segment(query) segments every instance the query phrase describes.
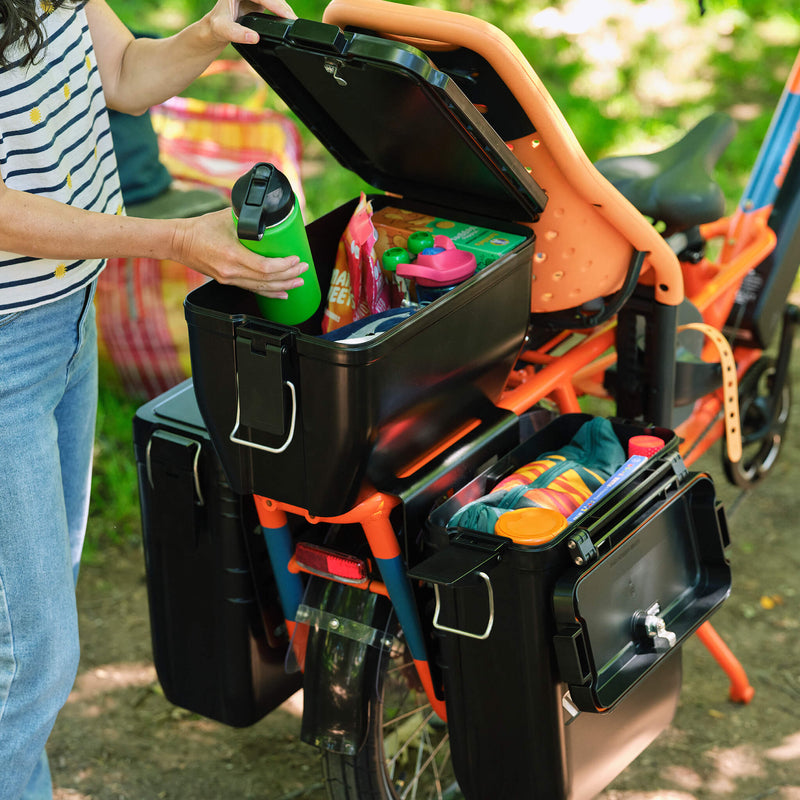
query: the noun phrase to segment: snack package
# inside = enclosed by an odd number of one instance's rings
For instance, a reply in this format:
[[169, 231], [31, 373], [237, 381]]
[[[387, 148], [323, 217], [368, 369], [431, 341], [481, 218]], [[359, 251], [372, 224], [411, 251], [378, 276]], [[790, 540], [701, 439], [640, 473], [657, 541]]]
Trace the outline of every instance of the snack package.
[[372, 222], [378, 234], [376, 252], [380, 258], [387, 249], [394, 247], [408, 248], [408, 238], [412, 233], [423, 232], [446, 235], [458, 249], [475, 254], [478, 271], [484, 268], [525, 241], [524, 236], [508, 233], [436, 217], [391, 206], [387, 206], [375, 212]]
[[322, 330], [325, 334], [372, 314], [382, 313], [390, 308], [390, 292], [375, 252], [377, 234], [372, 223], [372, 206], [362, 191], [358, 205], [340, 240], [327, 299], [327, 303], [322, 322]]

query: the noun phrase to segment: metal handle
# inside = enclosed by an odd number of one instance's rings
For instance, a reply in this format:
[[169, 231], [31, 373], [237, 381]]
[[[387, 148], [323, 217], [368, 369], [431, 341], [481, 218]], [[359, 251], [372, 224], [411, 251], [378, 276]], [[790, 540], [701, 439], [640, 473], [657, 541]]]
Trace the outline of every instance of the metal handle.
[[494, 619], [494, 606], [493, 591], [491, 581], [489, 577], [486, 573], [481, 571], [476, 574], [483, 579], [487, 588], [489, 603], [489, 619], [486, 628], [482, 634], [478, 634], [440, 624], [438, 620], [441, 609], [440, 597], [438, 584], [433, 583], [436, 601], [436, 606], [432, 624], [438, 630], [452, 633], [474, 639], [483, 640], [488, 638], [493, 627]]
[[[202, 507], [205, 505], [204, 498], [201, 488], [199, 474], [199, 461], [202, 449], [200, 441], [187, 439], [188, 445], [196, 447], [193, 459], [192, 468], [193, 483], [196, 495], [196, 505]], [[155, 490], [155, 484], [153, 475], [151, 454], [153, 439], [151, 436], [147, 442], [145, 454], [145, 465], [147, 478], [151, 489]]]
[[292, 401], [292, 410], [290, 426], [287, 438], [283, 444], [279, 447], [275, 448], [242, 439], [236, 436], [240, 423], [240, 415], [241, 407], [238, 382], [238, 374], [236, 383], [237, 401], [237, 406], [235, 423], [229, 437], [231, 442], [270, 453], [277, 454], [284, 452], [292, 442], [295, 430], [297, 412], [296, 391], [293, 383], [287, 380], [283, 383], [289, 388]]

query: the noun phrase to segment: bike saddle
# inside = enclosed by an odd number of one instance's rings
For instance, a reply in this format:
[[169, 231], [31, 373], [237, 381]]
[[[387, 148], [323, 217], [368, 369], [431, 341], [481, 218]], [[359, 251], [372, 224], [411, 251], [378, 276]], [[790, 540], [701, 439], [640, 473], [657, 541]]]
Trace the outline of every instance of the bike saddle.
[[711, 176], [711, 171], [733, 137], [737, 124], [725, 114], [717, 112], [704, 119], [673, 145], [656, 153], [645, 155], [611, 157], [599, 160], [595, 166], [643, 215], [666, 224], [668, 234], [720, 218], [724, 212], [724, 197], [721, 189]]

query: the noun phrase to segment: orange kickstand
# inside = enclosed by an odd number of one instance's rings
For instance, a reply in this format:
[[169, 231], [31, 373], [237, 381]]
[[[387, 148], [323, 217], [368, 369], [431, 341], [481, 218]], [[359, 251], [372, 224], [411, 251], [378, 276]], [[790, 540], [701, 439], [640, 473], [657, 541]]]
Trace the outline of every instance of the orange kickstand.
[[729, 696], [731, 701], [744, 704], [750, 703], [756, 691], [750, 684], [744, 669], [720, 636], [707, 620], [696, 631], [697, 635], [731, 680]]

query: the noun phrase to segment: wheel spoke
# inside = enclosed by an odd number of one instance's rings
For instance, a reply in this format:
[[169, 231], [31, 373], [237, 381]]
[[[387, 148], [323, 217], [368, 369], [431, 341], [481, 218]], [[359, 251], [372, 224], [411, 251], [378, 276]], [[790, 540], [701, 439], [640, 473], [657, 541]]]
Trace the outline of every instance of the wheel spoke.
[[[416, 798], [416, 788], [424, 771], [433, 762], [432, 770], [435, 775], [435, 793], [436, 800], [441, 800], [442, 796], [441, 784], [435, 760], [436, 756], [446, 744], [449, 744], [449, 736], [444, 736], [440, 742], [432, 750], [425, 762], [417, 765], [417, 771], [413, 779], [402, 795], [400, 796], [400, 800], [407, 800], [409, 791], [413, 790], [412, 798]], [[424, 748], [419, 747], [419, 754]], [[430, 746], [429, 739], [427, 744]]]
[[403, 743], [398, 740], [398, 748], [387, 762], [389, 765], [393, 765], [397, 760], [414, 742], [417, 738], [421, 736], [430, 721], [435, 713], [431, 710], [429, 714], [421, 720], [421, 721], [409, 735]]
[[424, 711], [424, 709], [428, 708], [427, 704], [422, 704], [413, 709], [393, 717], [385, 721], [383, 727], [387, 729], [395, 726], [406, 719]]

